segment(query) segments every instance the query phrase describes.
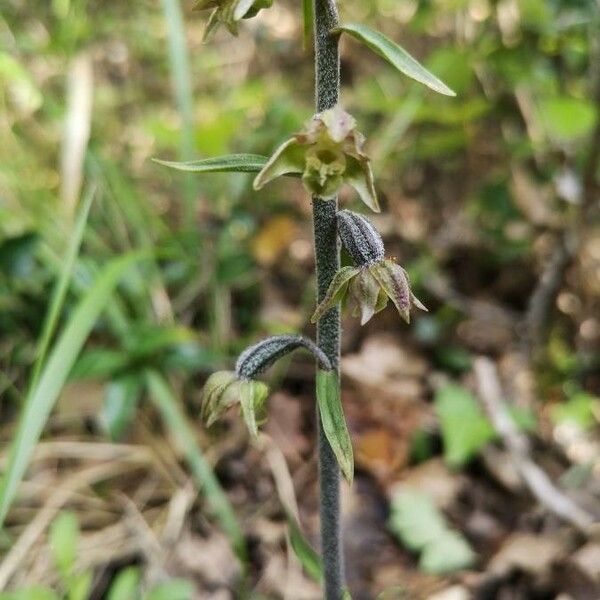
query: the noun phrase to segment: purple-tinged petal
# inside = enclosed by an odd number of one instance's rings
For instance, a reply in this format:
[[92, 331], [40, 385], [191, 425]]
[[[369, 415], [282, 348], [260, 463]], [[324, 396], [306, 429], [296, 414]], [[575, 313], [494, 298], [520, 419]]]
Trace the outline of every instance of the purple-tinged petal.
[[375, 314], [375, 310], [380, 290], [380, 285], [370, 273], [367, 269], [362, 269], [361, 273], [351, 280], [350, 285], [350, 293], [356, 304], [360, 310], [361, 318], [361, 325], [365, 325], [371, 318]]
[[337, 143], [342, 143], [349, 134], [356, 129], [357, 122], [350, 114], [343, 110], [338, 103], [336, 106], [321, 113], [316, 117], [324, 124], [327, 136], [333, 141]]
[[382, 262], [372, 265], [369, 269], [371, 273], [379, 283], [385, 292], [395, 305], [400, 315], [407, 323], [410, 322], [410, 304], [411, 294], [408, 279], [403, 268], [398, 265], [389, 259]]

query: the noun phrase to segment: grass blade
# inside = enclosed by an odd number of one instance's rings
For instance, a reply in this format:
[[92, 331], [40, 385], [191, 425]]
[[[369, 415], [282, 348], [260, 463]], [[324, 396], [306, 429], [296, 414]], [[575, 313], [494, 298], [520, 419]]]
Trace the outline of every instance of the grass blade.
[[430, 72], [404, 49], [381, 33], [361, 24], [344, 24], [334, 30], [338, 32], [345, 32], [366, 45], [376, 53], [385, 59], [398, 70], [407, 76], [423, 84], [441, 94], [449, 96], [456, 96], [455, 92]]
[[41, 368], [44, 361], [61, 312], [83, 236], [92, 202], [95, 194], [95, 187], [89, 188], [82, 201], [82, 205], [70, 238], [66, 253], [64, 257], [61, 272], [52, 296], [50, 306], [46, 315], [38, 347], [36, 359], [33, 368], [33, 372], [30, 382], [29, 388], [33, 389], [38, 380]]
[[[193, 156], [195, 146], [194, 135], [193, 96], [189, 63], [186, 42], [184, 23], [180, 0], [162, 0], [163, 11], [167, 28], [171, 77], [178, 111], [181, 117], [181, 128], [180, 155], [183, 160], [188, 160]], [[195, 192], [196, 184], [191, 178], [186, 177], [184, 183], [185, 201], [185, 224], [194, 223], [195, 203]]]
[[38, 382], [29, 392], [23, 406], [10, 452], [6, 471], [0, 489], [0, 526], [2, 525], [19, 484], [25, 473], [29, 460], [55, 402], [88, 336], [122, 276], [133, 263], [145, 256], [143, 252], [135, 252], [114, 259], [103, 268], [96, 280], [79, 302], [52, 350], [40, 374]]
[[155, 371], [147, 371], [146, 378], [151, 399], [159, 411], [172, 438], [180, 447], [201, 491], [205, 496], [210, 506], [217, 518], [222, 528], [227, 535], [240, 560], [245, 561], [246, 557], [246, 548], [242, 532], [229, 501], [212, 470], [203, 455], [196, 441], [192, 428], [180, 408], [179, 403], [168, 382], [162, 375]]

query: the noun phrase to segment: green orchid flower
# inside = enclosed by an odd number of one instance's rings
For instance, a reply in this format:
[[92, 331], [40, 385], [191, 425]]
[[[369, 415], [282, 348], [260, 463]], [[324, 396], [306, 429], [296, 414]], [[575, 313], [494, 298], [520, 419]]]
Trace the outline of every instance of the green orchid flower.
[[343, 209], [337, 215], [338, 232], [344, 246], [356, 265], [341, 268], [335, 275], [324, 297], [312, 317], [312, 322], [316, 322], [331, 308], [349, 298], [353, 300], [355, 305], [353, 316], [361, 315], [361, 325], [368, 323], [372, 316], [385, 308], [389, 299], [393, 302], [400, 315], [406, 322], [410, 322], [410, 305], [426, 311], [426, 307], [412, 293], [408, 276], [405, 270], [392, 259], [385, 259], [383, 241], [373, 225], [363, 216]]
[[204, 35], [205, 40], [209, 37], [216, 28], [221, 24], [225, 25], [232, 35], [238, 35], [238, 24], [240, 20], [252, 18], [263, 8], [268, 8], [272, 6], [273, 0], [197, 0], [193, 10], [213, 10], [207, 23]]
[[257, 414], [261, 414], [269, 393], [269, 386], [255, 378], [278, 359], [298, 348], [305, 348], [313, 354], [322, 368], [329, 372], [332, 368], [329, 359], [310, 339], [296, 335], [281, 335], [269, 337], [247, 348], [239, 357], [236, 363], [235, 371], [217, 371], [208, 378], [202, 392], [200, 416], [207, 426], [211, 426], [230, 408], [239, 404], [247, 427], [253, 438], [258, 435]]
[[362, 201], [373, 211], [380, 212], [369, 159], [363, 150], [365, 139], [363, 135], [357, 131], [355, 119], [338, 105], [335, 107], [317, 114], [306, 124], [304, 129], [282, 144], [275, 152], [254, 180], [254, 188], [258, 190], [271, 180], [286, 174], [300, 174], [306, 189], [313, 195], [327, 200], [335, 197], [344, 183], [351, 185], [358, 193]]

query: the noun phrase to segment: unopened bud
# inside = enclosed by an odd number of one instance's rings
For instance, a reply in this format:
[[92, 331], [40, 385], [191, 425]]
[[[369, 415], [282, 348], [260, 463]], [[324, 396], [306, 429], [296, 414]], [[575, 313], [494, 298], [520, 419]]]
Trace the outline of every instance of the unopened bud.
[[338, 233], [344, 247], [348, 251], [356, 266], [360, 267], [367, 266], [384, 259], [385, 252], [383, 242], [380, 235], [368, 219], [357, 213], [347, 210], [338, 211], [337, 217], [338, 227]]
[[312, 340], [299, 335], [282, 335], [269, 337], [248, 348], [241, 353], [236, 364], [236, 374], [241, 379], [253, 379], [280, 358], [298, 348], [303, 347], [311, 352], [318, 361], [321, 367], [326, 370], [331, 370], [331, 363], [327, 356], [316, 345]]

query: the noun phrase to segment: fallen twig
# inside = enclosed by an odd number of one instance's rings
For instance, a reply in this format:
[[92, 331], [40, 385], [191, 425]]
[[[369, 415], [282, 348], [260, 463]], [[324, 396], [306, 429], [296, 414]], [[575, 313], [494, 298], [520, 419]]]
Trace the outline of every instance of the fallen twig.
[[485, 357], [478, 357], [474, 362], [474, 369], [478, 390], [478, 394], [484, 409], [507, 450], [520, 476], [535, 498], [551, 512], [573, 525], [584, 534], [589, 535], [591, 527], [597, 519], [578, 505], [562, 491], [555, 486], [544, 471], [529, 457], [529, 444], [527, 438], [519, 432], [509, 414], [502, 396], [502, 390], [496, 366], [491, 360]]

